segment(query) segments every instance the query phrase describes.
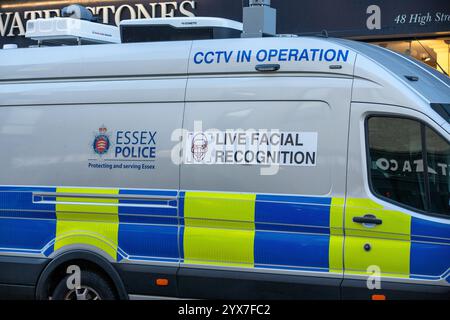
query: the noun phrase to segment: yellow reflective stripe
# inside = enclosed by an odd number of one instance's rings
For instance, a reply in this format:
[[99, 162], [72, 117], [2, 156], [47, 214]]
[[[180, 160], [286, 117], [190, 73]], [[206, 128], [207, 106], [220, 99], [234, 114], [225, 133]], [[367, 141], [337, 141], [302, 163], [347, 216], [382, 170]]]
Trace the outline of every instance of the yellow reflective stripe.
[[[411, 234], [411, 216], [405, 213], [398, 211], [384, 209], [383, 206], [369, 199], [360, 199], [350, 198], [347, 202], [345, 219], [346, 235], [363, 236], [367, 236], [390, 239], [405, 240], [410, 240]], [[371, 229], [366, 228], [362, 224], [353, 222], [353, 218], [367, 215], [365, 214], [370, 214], [374, 215], [378, 218], [383, 220], [383, 223]]]
[[334, 235], [343, 235], [344, 212], [344, 198], [332, 198], [332, 200], [330, 210], [330, 233]]
[[[381, 276], [392, 277], [408, 278], [410, 273], [411, 223], [411, 216], [403, 212], [391, 210], [387, 210], [381, 205], [369, 199], [348, 199], [347, 202], [345, 219], [346, 231], [346, 240], [344, 254], [346, 273], [353, 274], [362, 274], [367, 275], [372, 273], [367, 271], [369, 267], [374, 266], [380, 268]], [[365, 227], [361, 224], [353, 222], [353, 217], [366, 215], [371, 213], [384, 222], [372, 228]], [[365, 244], [370, 244], [371, 248], [369, 252], [363, 249]]]
[[206, 192], [186, 192], [184, 208], [184, 215], [186, 219], [186, 224], [195, 223], [195, 219], [200, 219], [206, 224], [219, 222], [223, 221], [234, 222], [245, 229], [249, 227], [254, 228], [256, 194], [250, 194], [214, 193]]
[[333, 198], [331, 203], [330, 212], [330, 231], [329, 254], [329, 272], [334, 272], [341, 273], [343, 270], [343, 257], [344, 235], [343, 231], [344, 207], [344, 198]]
[[[410, 270], [410, 249], [411, 243], [408, 241], [359, 237], [350, 236], [346, 238], [345, 255], [345, 261], [346, 273], [353, 274], [359, 274], [370, 275], [368, 268], [372, 266], [379, 268], [382, 276], [404, 278], [409, 278]], [[364, 251], [364, 245], [369, 242], [371, 246], [371, 251]]]
[[187, 264], [201, 264], [227, 266], [246, 267], [250, 268], [254, 267], [254, 240], [255, 232], [247, 230], [237, 230], [215, 229], [192, 227], [186, 227], [184, 235], [184, 251], [185, 255], [184, 262]]
[[[118, 210], [119, 199], [84, 198], [62, 197], [57, 197], [56, 212], [57, 220], [55, 247], [55, 251], [65, 246], [81, 244], [94, 246], [104, 251], [108, 254], [115, 260], [117, 256], [119, 223]], [[95, 195], [107, 194], [110, 195], [119, 195], [119, 189], [102, 189], [80, 188], [57, 188], [56, 192], [60, 194]], [[94, 204], [99, 202], [99, 205]]]
[[[57, 213], [65, 212], [96, 213], [100, 213], [105, 214], [109, 213], [114, 215], [118, 215], [118, 206], [119, 200], [117, 199], [88, 198], [71, 197], [57, 197], [56, 202], [57, 200], [56, 209]], [[59, 195], [64, 193], [81, 195], [86, 194], [91, 196], [94, 195], [119, 195], [119, 189], [98, 189], [76, 188], [57, 188], [56, 191]], [[99, 203], [99, 205], [95, 205], [95, 203]]]
[[185, 263], [192, 264], [204, 264], [228, 266], [254, 267], [255, 210], [256, 194], [248, 194], [217, 193], [201, 192], [186, 192], [184, 206], [185, 228], [183, 246]]

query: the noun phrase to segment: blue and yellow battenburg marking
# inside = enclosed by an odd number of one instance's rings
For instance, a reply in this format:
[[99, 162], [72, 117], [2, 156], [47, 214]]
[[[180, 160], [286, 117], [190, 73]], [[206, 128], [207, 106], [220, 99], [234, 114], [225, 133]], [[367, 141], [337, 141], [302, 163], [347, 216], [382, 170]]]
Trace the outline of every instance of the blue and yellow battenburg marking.
[[[124, 259], [142, 261], [153, 261], [230, 267], [295, 270], [342, 273], [345, 259], [346, 273], [363, 274], [369, 264], [378, 263], [386, 276], [436, 280], [441, 278], [450, 280], [450, 225], [417, 218], [397, 211], [387, 210], [369, 199], [348, 199], [347, 210], [344, 220], [344, 200], [340, 198], [217, 192], [179, 192], [175, 190], [146, 190], [99, 188], [35, 187], [0, 186], [0, 252], [12, 252], [49, 255], [55, 251], [75, 245], [87, 245], [103, 251], [116, 261]], [[371, 233], [359, 225], [352, 222], [352, 217], [367, 209], [375, 210], [377, 216], [388, 222]], [[375, 248], [369, 255], [363, 251], [361, 244], [369, 237]], [[347, 231], [344, 239], [344, 222]]]
[[[226, 193], [187, 192], [181, 194], [180, 214], [184, 219], [183, 250], [184, 262], [188, 264], [197, 264], [255, 268], [288, 268], [328, 272], [342, 272], [342, 255], [343, 235], [342, 231], [343, 215], [343, 200], [328, 198], [267, 195]], [[335, 216], [330, 220], [331, 207]], [[337, 247], [341, 250], [333, 250]]]
[[[32, 187], [0, 187], [0, 251], [32, 253], [41, 253], [47, 256], [59, 249], [73, 245], [85, 245], [97, 248], [110, 256], [112, 260], [133, 259], [140, 260], [179, 261], [178, 243], [177, 191], [94, 188], [74, 188], [58, 187], [54, 188]], [[159, 201], [149, 200], [155, 197], [167, 198], [168, 200]], [[55, 196], [42, 196], [38, 194], [55, 194]], [[127, 198], [121, 196], [132, 196]]]
[[[378, 266], [382, 276], [389, 277], [424, 279], [433, 280], [446, 279], [446, 273], [450, 271], [450, 224], [439, 223], [429, 220], [417, 218], [399, 211], [387, 209], [370, 199], [348, 199], [346, 207], [345, 221], [346, 239], [344, 254], [346, 273], [367, 275], [367, 269], [372, 266]], [[361, 216], [370, 212], [384, 222], [375, 228], [367, 228], [352, 221], [355, 216]], [[371, 243], [371, 250], [367, 252], [363, 248], [366, 243]]]

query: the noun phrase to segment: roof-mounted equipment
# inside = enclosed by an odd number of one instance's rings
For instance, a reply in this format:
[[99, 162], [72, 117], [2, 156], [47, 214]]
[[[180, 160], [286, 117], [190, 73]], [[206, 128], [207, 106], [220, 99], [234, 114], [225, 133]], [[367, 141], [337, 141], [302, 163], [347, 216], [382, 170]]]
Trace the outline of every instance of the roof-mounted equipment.
[[93, 44], [116, 43], [120, 43], [120, 36], [118, 27], [92, 22], [96, 20], [89, 10], [79, 5], [72, 5], [61, 10], [63, 17], [59, 17], [48, 19], [41, 19], [31, 20], [27, 22], [26, 33], [25, 37], [38, 41], [38, 45], [70, 45]]
[[268, 0], [249, 0], [249, 6], [243, 8], [243, 21], [244, 29], [242, 35], [243, 38], [254, 38], [272, 36], [276, 36], [276, 9], [270, 7], [272, 1]]
[[176, 41], [185, 40], [225, 39], [228, 38], [239, 38], [242, 32], [243, 27], [242, 23], [236, 21], [220, 18], [198, 17], [177, 17], [171, 18], [135, 19], [122, 21], [120, 27], [121, 39], [123, 43], [146, 42]]

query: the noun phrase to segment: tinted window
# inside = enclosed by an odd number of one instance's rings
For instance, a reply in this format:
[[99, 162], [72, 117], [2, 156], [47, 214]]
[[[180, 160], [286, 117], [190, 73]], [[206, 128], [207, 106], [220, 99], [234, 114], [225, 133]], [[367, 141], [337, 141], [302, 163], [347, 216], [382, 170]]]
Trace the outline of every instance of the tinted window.
[[371, 181], [373, 190], [376, 194], [407, 206], [425, 211], [427, 200], [427, 194], [425, 188], [423, 169], [422, 146], [421, 123], [411, 120], [398, 118], [376, 117], [371, 117], [368, 122], [370, 170]]
[[428, 167], [428, 177], [430, 189], [430, 210], [436, 213], [450, 215], [450, 145], [440, 136], [432, 130], [426, 127], [426, 139]]
[[178, 41], [189, 40], [196, 40], [213, 39], [213, 30], [210, 28], [197, 28], [193, 29], [187, 28], [179, 29], [169, 26], [160, 25], [162, 26], [125, 26], [127, 25], [121, 27], [121, 37], [123, 43], [144, 42]]
[[212, 39], [240, 38], [242, 31], [221, 27], [206, 27], [198, 28], [200, 27], [188, 28], [175, 28], [171, 26], [162, 25], [158, 26], [150, 26], [140, 25], [136, 26], [124, 25], [121, 28], [121, 39], [123, 43], [148, 42], [175, 41], [201, 40]]
[[431, 107], [442, 117], [448, 122], [450, 123], [450, 104], [431, 104]]
[[[409, 119], [382, 117], [371, 117], [368, 121], [368, 132], [370, 179], [372, 190], [378, 195], [386, 199], [408, 207], [435, 214], [450, 216], [450, 146], [448, 142], [434, 131], [417, 121]], [[424, 158], [427, 164], [424, 166]]]

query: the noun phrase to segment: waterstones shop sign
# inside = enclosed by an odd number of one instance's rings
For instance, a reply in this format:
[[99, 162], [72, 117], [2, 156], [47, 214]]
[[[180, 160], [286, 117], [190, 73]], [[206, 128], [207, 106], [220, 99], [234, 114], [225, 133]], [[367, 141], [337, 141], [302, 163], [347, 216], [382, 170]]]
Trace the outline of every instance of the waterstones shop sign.
[[[278, 10], [277, 29], [278, 33], [308, 34], [315, 34], [327, 30], [331, 36], [360, 38], [364, 39], [390, 36], [394, 37], [409, 35], [419, 36], [437, 34], [450, 34], [450, 9], [449, 0], [367, 0], [351, 1], [321, 0], [319, 6], [317, 0], [272, 0], [272, 6]], [[39, 18], [48, 18], [60, 16], [62, 8], [73, 3], [78, 3], [84, 5], [98, 17], [100, 22], [117, 26], [121, 20], [133, 18], [139, 19], [159, 17], [191, 16], [209, 16], [220, 17], [242, 21], [242, 0], [131, 0], [125, 1], [113, 0], [0, 0], [0, 46], [6, 43], [15, 43], [23, 47], [34, 43], [24, 38], [26, 24], [28, 20]]]
[[[52, 1], [23, 1], [20, 3], [0, 4], [0, 37], [13, 37], [25, 35], [26, 21], [41, 18], [45, 18], [60, 17], [62, 8], [73, 3], [81, 3], [89, 9], [92, 13], [98, 17], [100, 22], [107, 24], [113, 24], [118, 26], [121, 20], [126, 19], [143, 19], [157, 17], [167, 17], [184, 16], [191, 17], [195, 16], [196, 2], [198, 2], [194, 0], [159, 2], [135, 2], [131, 1], [127, 2], [111, 1], [102, 2], [96, 1], [74, 1], [55, 0], [52, 7]], [[34, 4], [38, 5], [46, 3], [46, 7], [36, 7]]]

